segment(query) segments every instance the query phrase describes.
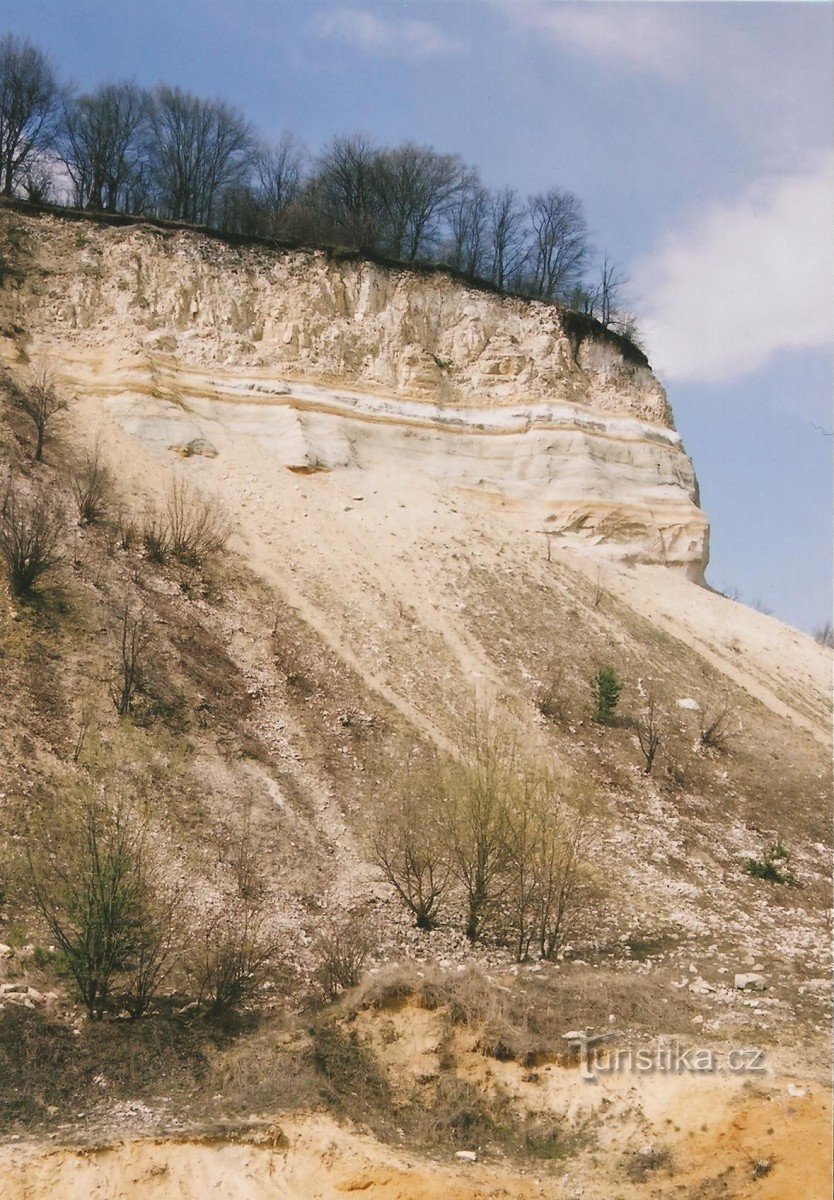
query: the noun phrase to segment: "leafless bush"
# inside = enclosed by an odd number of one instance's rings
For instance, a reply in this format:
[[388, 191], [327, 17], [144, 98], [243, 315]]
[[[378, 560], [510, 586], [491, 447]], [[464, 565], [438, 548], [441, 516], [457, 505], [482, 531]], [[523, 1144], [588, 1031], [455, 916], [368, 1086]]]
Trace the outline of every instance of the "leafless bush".
[[636, 731], [640, 747], [645, 760], [644, 773], [651, 774], [654, 761], [662, 740], [661, 730], [654, 696], [651, 692], [647, 698], [645, 712], [636, 720]]
[[120, 504], [116, 510], [113, 518], [112, 531], [113, 541], [120, 550], [131, 550], [138, 540], [139, 536], [139, 528], [136, 518], [126, 504]]
[[184, 936], [182, 909], [185, 893], [185, 883], [167, 879], [157, 862], [152, 862], [147, 854], [143, 854], [136, 865], [140, 900], [130, 957], [125, 964], [123, 1003], [133, 1019], [139, 1019], [147, 1013], [160, 989], [178, 965]]
[[229, 869], [237, 896], [250, 903], [259, 903], [264, 899], [267, 883], [264, 875], [262, 863], [255, 840], [251, 822], [251, 814], [246, 812], [241, 822], [235, 827], [228, 826], [222, 829], [220, 836], [221, 852], [221, 860]]
[[174, 963], [177, 898], [165, 892], [148, 849], [147, 826], [131, 800], [118, 796], [114, 800], [88, 791], [32, 825], [27, 838], [26, 849], [33, 896], [65, 960], [91, 1018], [100, 1020], [111, 1004], [119, 981], [126, 989], [125, 1000], [133, 1016], [141, 1016]]
[[43, 361], [34, 368], [28, 381], [18, 382], [7, 377], [5, 381], [6, 392], [12, 406], [32, 424], [35, 434], [33, 457], [35, 461], [42, 461], [45, 442], [52, 425], [59, 416], [68, 409], [68, 400], [59, 386], [54, 369], [49, 362]]
[[16, 482], [10, 478], [0, 508], [0, 554], [12, 594], [19, 597], [29, 594], [41, 578], [53, 570], [60, 562], [59, 542], [63, 526], [63, 517], [53, 501], [45, 496], [25, 497]]
[[230, 1013], [253, 999], [273, 974], [277, 949], [276, 943], [267, 930], [265, 915], [260, 903], [239, 898], [225, 899], [212, 910], [192, 940], [192, 951], [188, 965], [188, 972], [196, 989], [198, 1002], [205, 1005], [209, 1015], [218, 1016]]
[[121, 624], [119, 665], [116, 677], [111, 686], [111, 695], [118, 714], [121, 718], [129, 714], [135, 697], [142, 684], [144, 654], [149, 641], [149, 636], [143, 612], [134, 616], [126, 600]]
[[701, 722], [698, 745], [702, 748], [723, 751], [727, 749], [729, 741], [740, 731], [740, 720], [735, 709], [727, 706], [712, 712], [705, 711]]
[[73, 762], [77, 763], [81, 756], [90, 729], [94, 719], [95, 706], [90, 696], [83, 699], [79, 712], [78, 731], [73, 752]]
[[151, 511], [146, 516], [143, 531], [143, 538], [149, 557], [156, 561], [162, 562], [171, 557], [191, 566], [203, 566], [222, 552], [228, 539], [229, 532], [228, 523], [218, 504], [213, 498], [198, 495], [182, 482], [176, 481], [172, 484], [164, 512]]
[[820, 645], [826, 648], [830, 648], [834, 647], [834, 629], [831, 622], [829, 621], [815, 629], [813, 633], [814, 640]]
[[111, 474], [102, 462], [99, 448], [95, 447], [92, 452], [86, 453], [82, 463], [76, 472], [72, 481], [72, 489], [78, 510], [79, 518], [84, 524], [94, 524], [101, 520], [105, 514], [112, 484]]
[[142, 540], [149, 559], [158, 563], [164, 563], [171, 551], [171, 540], [170, 529], [165, 515], [151, 509], [145, 514], [142, 527]]
[[357, 986], [362, 978], [369, 957], [378, 941], [377, 933], [367, 910], [356, 910], [327, 923], [316, 940], [316, 952], [317, 964], [313, 980], [327, 1001], [335, 1000], [341, 993]]
[[536, 701], [536, 705], [540, 713], [548, 720], [559, 723], [565, 719], [564, 672], [562, 666], [556, 666], [550, 671], [546, 680], [540, 689]]
[[507, 942], [512, 946], [518, 961], [526, 960], [534, 948], [540, 957], [550, 959], [555, 955], [567, 935], [569, 916], [576, 903], [586, 840], [585, 802], [576, 794], [568, 802], [564, 787], [547, 766], [532, 759], [519, 757], [506, 792], [506, 868], [507, 882], [502, 903]]

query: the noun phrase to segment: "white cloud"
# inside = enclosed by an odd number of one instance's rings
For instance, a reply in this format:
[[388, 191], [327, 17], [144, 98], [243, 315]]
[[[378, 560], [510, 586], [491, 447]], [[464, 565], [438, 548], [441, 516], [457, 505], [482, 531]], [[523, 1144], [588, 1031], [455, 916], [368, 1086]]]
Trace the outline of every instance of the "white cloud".
[[463, 47], [459, 41], [446, 35], [430, 23], [419, 19], [381, 17], [367, 10], [354, 8], [344, 8], [318, 14], [314, 19], [314, 27], [321, 36], [343, 42], [370, 55], [393, 58], [427, 58], [445, 55], [459, 51]]
[[543, 34], [559, 45], [582, 56], [601, 62], [675, 78], [692, 56], [692, 30], [686, 9], [680, 5], [620, 3], [552, 3], [547, 0], [497, 0], [507, 17], [537, 34]]
[[712, 203], [678, 230], [665, 236], [656, 251], [633, 266], [632, 279], [644, 302], [641, 317], [653, 365], [671, 381], [726, 381], [760, 369], [779, 351], [811, 349], [832, 344], [831, 298], [834, 293], [834, 242], [832, 226], [832, 197], [834, 193], [834, 164], [828, 155], [812, 171], [759, 180], [733, 203]]

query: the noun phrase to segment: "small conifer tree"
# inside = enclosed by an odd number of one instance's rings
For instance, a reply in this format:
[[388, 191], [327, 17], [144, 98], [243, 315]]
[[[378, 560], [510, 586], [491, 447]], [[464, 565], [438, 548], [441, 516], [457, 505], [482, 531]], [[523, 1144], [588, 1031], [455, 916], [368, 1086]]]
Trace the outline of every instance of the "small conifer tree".
[[613, 669], [609, 667], [599, 668], [592, 682], [592, 689], [594, 701], [594, 720], [602, 724], [612, 724], [620, 694], [621, 686]]

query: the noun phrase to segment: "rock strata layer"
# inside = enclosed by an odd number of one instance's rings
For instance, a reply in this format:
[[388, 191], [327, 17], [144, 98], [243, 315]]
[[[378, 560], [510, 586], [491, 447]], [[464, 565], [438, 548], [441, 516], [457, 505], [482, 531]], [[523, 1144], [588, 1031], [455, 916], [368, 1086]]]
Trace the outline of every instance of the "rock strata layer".
[[318, 251], [274, 250], [145, 225], [115, 226], [3, 210], [0, 214], [5, 271], [0, 302], [5, 357], [14, 365], [42, 353], [54, 357], [69, 386], [99, 398], [124, 429], [181, 453], [222, 453], [228, 438], [252, 437], [254, 450], [295, 471], [367, 467], [381, 459], [508, 505], [528, 524], [567, 542], [600, 547], [622, 559], [673, 565], [700, 580], [707, 558], [708, 525], [698, 506], [695, 474], [674, 427], [664, 391], [647, 366], [597, 331], [579, 337], [557, 307], [476, 290], [441, 272], [398, 269]]

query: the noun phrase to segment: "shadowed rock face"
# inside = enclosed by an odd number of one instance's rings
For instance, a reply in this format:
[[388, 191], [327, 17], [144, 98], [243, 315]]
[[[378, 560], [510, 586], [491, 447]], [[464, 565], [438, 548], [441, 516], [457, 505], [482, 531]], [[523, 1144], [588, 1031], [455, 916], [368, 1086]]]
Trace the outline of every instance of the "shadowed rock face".
[[336, 469], [384, 460], [514, 508], [526, 525], [570, 543], [603, 547], [613, 557], [675, 566], [701, 580], [707, 556], [707, 522], [697, 506], [697, 485], [662, 388], [646, 366], [625, 359], [615, 344], [598, 338], [571, 339], [556, 307], [475, 291], [442, 274], [424, 274], [357, 261], [334, 261], [321, 252], [238, 247], [198, 235], [143, 227], [110, 227], [2, 212], [0, 222], [14, 225], [18, 275], [2, 290], [2, 321], [23, 331], [17, 344], [56, 356], [69, 385], [100, 397], [118, 422], [137, 436], [179, 449], [201, 440], [222, 456], [225, 440], [244, 436], [286, 469]]

